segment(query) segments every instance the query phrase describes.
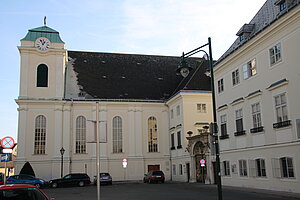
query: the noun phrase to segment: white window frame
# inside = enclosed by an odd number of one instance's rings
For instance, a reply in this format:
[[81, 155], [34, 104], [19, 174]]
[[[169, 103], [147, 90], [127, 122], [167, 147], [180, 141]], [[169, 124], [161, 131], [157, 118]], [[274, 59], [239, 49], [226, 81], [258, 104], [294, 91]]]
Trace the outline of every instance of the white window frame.
[[176, 110], [177, 117], [178, 116], [180, 116], [180, 105], [177, 105]]
[[239, 69], [236, 69], [236, 70], [232, 72], [232, 85], [234, 86], [240, 83], [239, 74]]
[[75, 153], [78, 154], [85, 154], [86, 152], [86, 118], [83, 116], [78, 116], [76, 119], [76, 134], [75, 149]]
[[157, 119], [153, 116], [152, 116], [148, 118], [148, 152], [158, 152], [158, 138]]
[[278, 123], [281, 122], [287, 121], [288, 119], [288, 113], [286, 93], [281, 93], [281, 94], [274, 96], [275, 106], [276, 119]]
[[112, 132], [113, 134], [112, 143], [113, 149], [113, 153], [122, 153], [123, 151], [123, 142], [122, 125], [122, 118], [120, 116], [116, 116], [113, 118], [113, 122], [112, 124], [113, 128]]
[[247, 164], [247, 160], [239, 160], [239, 173], [240, 177], [247, 177], [248, 175]]
[[222, 77], [219, 81], [218, 79], [218, 93], [220, 93], [224, 91], [224, 80]]
[[170, 112], [171, 118], [172, 120], [174, 117], [174, 110], [172, 108]]
[[47, 134], [46, 127], [46, 117], [42, 115], [40, 115], [36, 117], [35, 122], [35, 130], [34, 147], [34, 154], [39, 155], [43, 155], [45, 154], [46, 146], [46, 132]]
[[266, 164], [265, 159], [259, 158], [257, 159], [255, 159], [256, 175], [257, 177], [261, 177], [263, 178], [267, 177], [266, 170]]
[[230, 162], [227, 160], [222, 162], [223, 166], [223, 175], [226, 176], [230, 176]]
[[[227, 135], [227, 118], [226, 114], [224, 114], [220, 116], [220, 121], [221, 127], [220, 125], [221, 129], [221, 135], [224, 136], [222, 135]], [[226, 129], [225, 133], [223, 130], [224, 130], [223, 128], [225, 126], [225, 131]]]
[[[236, 123], [236, 132], [240, 132], [244, 130], [243, 123], [243, 112], [241, 107], [240, 109], [239, 109], [235, 111]], [[241, 125], [241, 127], [238, 127], [239, 124], [242, 124]], [[240, 119], [241, 121], [241, 123], [240, 123]], [[240, 129], [242, 130], [239, 130]]]
[[[281, 157], [280, 159], [281, 175], [282, 178], [295, 178], [295, 172], [294, 168], [293, 159], [292, 157]], [[290, 174], [291, 173], [293, 174]]]
[[206, 113], [207, 112], [206, 105], [207, 104], [197, 104], [197, 111], [201, 113]]
[[183, 165], [181, 164], [179, 164], [179, 175], [183, 175]]
[[261, 114], [260, 107], [260, 103], [258, 102], [256, 103], [255, 103], [251, 105], [252, 115], [253, 124], [253, 128], [257, 128], [262, 126]]
[[256, 59], [252, 59], [252, 60], [243, 65], [243, 71], [244, 79], [247, 79], [257, 74]]
[[269, 49], [270, 63], [271, 66], [276, 64], [282, 60], [281, 51], [281, 44], [279, 43], [277, 44], [271, 48]]

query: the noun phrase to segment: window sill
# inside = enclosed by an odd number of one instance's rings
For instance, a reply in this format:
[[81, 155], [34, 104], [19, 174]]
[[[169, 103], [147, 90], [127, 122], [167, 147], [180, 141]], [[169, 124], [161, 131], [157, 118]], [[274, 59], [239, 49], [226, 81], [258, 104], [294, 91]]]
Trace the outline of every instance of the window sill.
[[260, 127], [258, 127], [250, 129], [250, 133], [256, 133], [263, 132], [264, 131], [264, 127], [262, 126]]
[[273, 128], [276, 129], [286, 127], [291, 126], [291, 120], [286, 120], [288, 121], [276, 122], [278, 123], [273, 123]]
[[234, 134], [235, 136], [239, 136], [246, 135], [246, 133], [244, 129], [243, 131], [235, 132]]
[[229, 135], [227, 134], [223, 135], [222, 135], [219, 137], [222, 141], [224, 139], [228, 139], [229, 137]]

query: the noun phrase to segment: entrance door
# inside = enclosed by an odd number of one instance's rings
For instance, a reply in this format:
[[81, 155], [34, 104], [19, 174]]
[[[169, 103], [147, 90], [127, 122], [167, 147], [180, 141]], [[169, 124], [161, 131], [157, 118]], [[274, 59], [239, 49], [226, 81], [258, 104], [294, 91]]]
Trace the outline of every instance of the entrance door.
[[187, 177], [187, 182], [191, 181], [190, 180], [190, 163], [186, 163]]
[[148, 172], [151, 171], [156, 171], [160, 170], [160, 165], [148, 165]]

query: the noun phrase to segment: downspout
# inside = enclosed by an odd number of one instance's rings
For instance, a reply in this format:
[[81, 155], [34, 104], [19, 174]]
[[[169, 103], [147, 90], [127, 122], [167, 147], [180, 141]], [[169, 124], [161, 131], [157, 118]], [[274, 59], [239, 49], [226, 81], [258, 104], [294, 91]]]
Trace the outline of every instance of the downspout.
[[73, 120], [74, 110], [73, 103], [73, 99], [71, 99], [70, 114], [70, 134], [69, 149], [69, 173], [73, 172], [72, 171], [72, 163], [73, 147]]

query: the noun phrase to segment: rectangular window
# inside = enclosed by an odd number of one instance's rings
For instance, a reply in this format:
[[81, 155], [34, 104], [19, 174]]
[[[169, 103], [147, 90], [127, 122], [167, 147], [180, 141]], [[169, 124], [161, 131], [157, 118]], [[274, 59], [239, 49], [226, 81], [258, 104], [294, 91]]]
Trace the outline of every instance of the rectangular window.
[[230, 168], [229, 161], [223, 161], [223, 167], [224, 173], [223, 171], [224, 175], [225, 176], [230, 176]]
[[172, 165], [173, 171], [173, 175], [176, 175], [176, 165], [174, 164]]
[[240, 176], [248, 176], [247, 169], [247, 161], [245, 160], [239, 160], [239, 168]]
[[280, 12], [286, 9], [286, 0], [282, 1], [279, 5], [279, 8]]
[[179, 175], [183, 175], [183, 168], [182, 164], [179, 164]]
[[180, 114], [180, 108], [179, 104], [176, 108], [177, 116], [181, 115]]
[[288, 120], [287, 106], [286, 97], [285, 93], [278, 95], [274, 97], [275, 101], [275, 105], [276, 113], [277, 122], [283, 122]]
[[235, 111], [236, 117], [236, 132], [242, 132], [243, 130], [243, 118], [242, 109], [237, 110]]
[[294, 159], [287, 157], [282, 157], [284, 158], [280, 158], [281, 169], [281, 173], [283, 178], [294, 178], [293, 160]]
[[277, 44], [273, 47], [270, 49], [269, 50], [270, 60], [270, 64], [273, 65], [281, 61], [281, 44], [279, 43]]
[[202, 113], [206, 113], [206, 104], [197, 104], [197, 111]]
[[227, 135], [227, 123], [226, 114], [220, 116], [221, 128], [221, 136], [223, 136]]
[[171, 119], [175, 118], [174, 117], [174, 114], [173, 109], [170, 111]]
[[171, 136], [171, 150], [174, 149], [175, 149], [175, 144], [174, 137], [174, 133], [172, 133]]
[[236, 70], [232, 72], [232, 82], [233, 86], [238, 84], [239, 82], [239, 71], [237, 68]]
[[256, 159], [256, 171], [257, 177], [266, 177], [266, 173], [265, 160], [263, 159]]
[[257, 74], [256, 65], [256, 60], [254, 59], [250, 61], [247, 64], [243, 65], [243, 69], [244, 79], [247, 79]]
[[178, 144], [177, 148], [182, 148], [181, 141], [181, 133], [179, 130], [177, 133], [177, 142]]
[[224, 91], [224, 86], [223, 79], [219, 79], [221, 80], [218, 80], [218, 93], [220, 93]]
[[251, 106], [252, 108], [252, 114], [253, 124], [253, 128], [257, 128], [262, 126], [261, 118], [260, 107], [260, 103], [256, 103]]

